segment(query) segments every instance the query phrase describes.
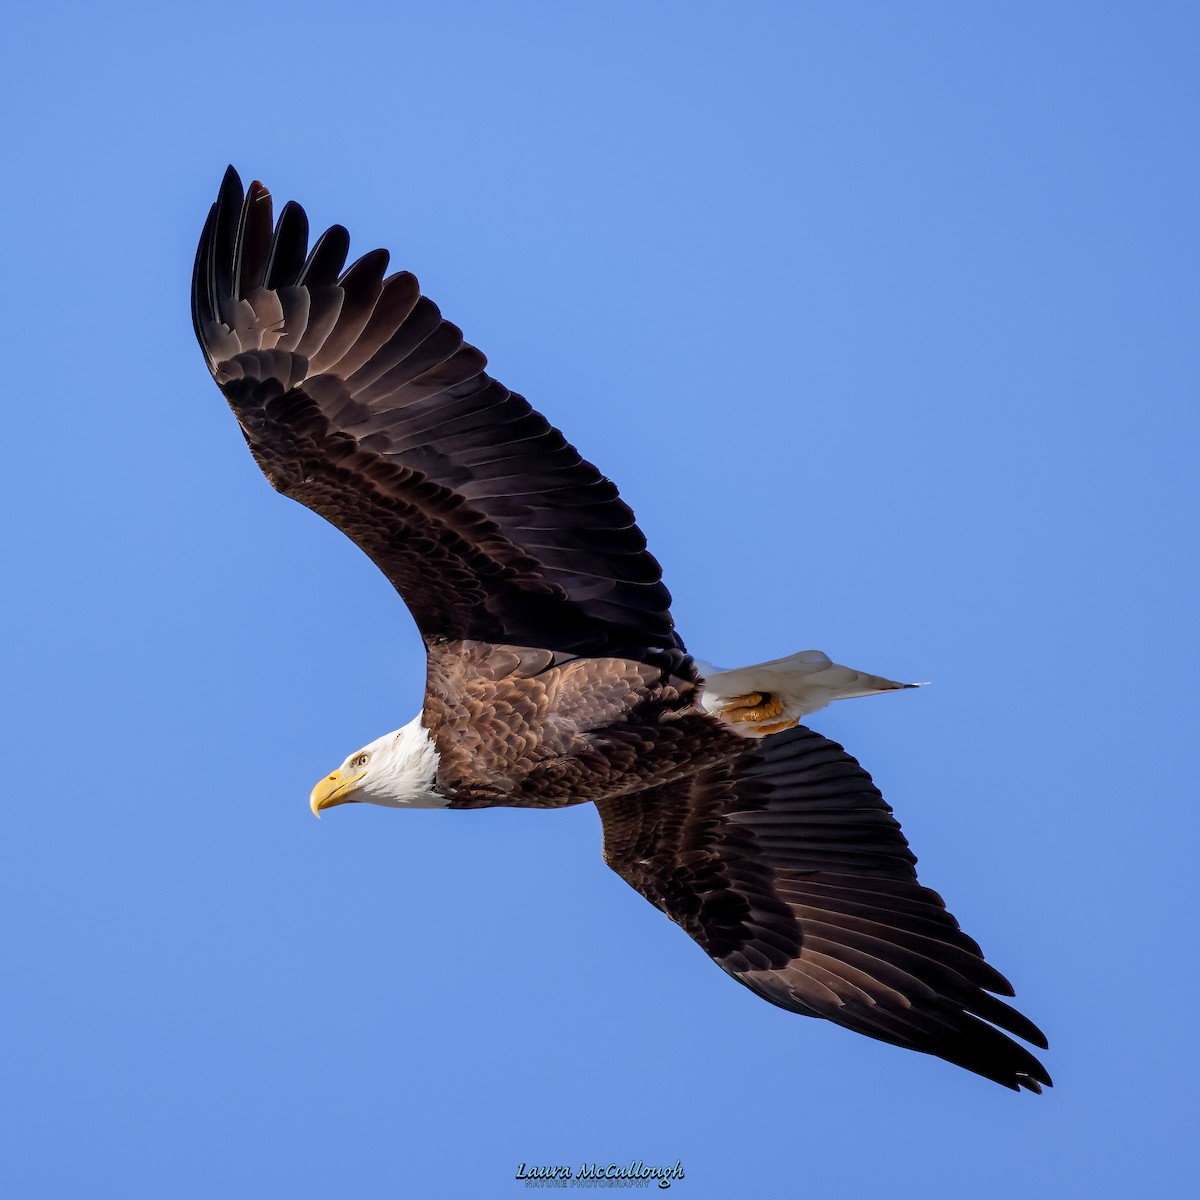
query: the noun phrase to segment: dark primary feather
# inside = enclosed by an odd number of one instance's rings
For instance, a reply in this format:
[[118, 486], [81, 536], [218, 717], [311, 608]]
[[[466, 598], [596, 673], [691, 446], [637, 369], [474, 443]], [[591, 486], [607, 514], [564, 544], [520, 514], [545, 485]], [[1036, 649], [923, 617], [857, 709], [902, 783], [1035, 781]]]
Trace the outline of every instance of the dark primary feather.
[[984, 960], [977, 944], [961, 931], [937, 894], [919, 885], [907, 841], [868, 773], [838, 745], [803, 727], [739, 747], [728, 760], [678, 783], [598, 802], [603, 822], [606, 861], [617, 873], [686, 931], [733, 977], [775, 1004], [799, 1013], [823, 1017], [868, 1036], [938, 1056], [1014, 1089], [1040, 1090], [1051, 1078], [1035, 1057], [1000, 1030], [1006, 1030], [1044, 1049], [1047, 1041], [1035, 1025], [992, 993], [1012, 996], [1012, 987]]
[[522, 398], [485, 373], [485, 359], [419, 290], [415, 277], [403, 271], [385, 278], [387, 252], [374, 250], [343, 271], [350, 240], [343, 227], [333, 226], [308, 250], [308, 222], [301, 207], [289, 202], [273, 226], [270, 194], [256, 182], [243, 198], [241, 181], [230, 167], [200, 239], [193, 278], [192, 309], [195, 330], [211, 370], [237, 416], [247, 442], [273, 486], [324, 516], [354, 540], [375, 562], [405, 599], [425, 639], [458, 638], [539, 646], [565, 653], [651, 654], [680, 649], [659, 567], [616, 489]]

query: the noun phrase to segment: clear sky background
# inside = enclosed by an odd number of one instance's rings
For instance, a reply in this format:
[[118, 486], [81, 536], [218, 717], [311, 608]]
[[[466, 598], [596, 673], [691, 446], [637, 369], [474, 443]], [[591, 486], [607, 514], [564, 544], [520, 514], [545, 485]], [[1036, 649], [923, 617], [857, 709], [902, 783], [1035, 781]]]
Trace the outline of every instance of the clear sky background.
[[[1190, 3], [944, 3], [624, 4], [48, 5], [6, 17], [4, 247], [4, 765], [1, 1191], [10, 1197], [515, 1197], [517, 1163], [683, 1162], [678, 1195], [1112, 1196], [1180, 1194], [1194, 1178], [1196, 1038], [1196, 515], [1200, 12]], [[411, 718], [421, 700], [424, 664], [413, 624], [381, 576], [339, 532], [270, 491], [194, 346], [187, 305], [194, 243], [227, 162], [307, 207], [315, 227], [346, 223], [357, 253], [384, 244], [519, 390], [620, 484], [664, 566], [682, 633], [696, 654], [732, 666], [815, 646], [850, 664], [934, 687], [836, 706], [812, 720], [874, 772], [935, 886], [1051, 1038], [1052, 1093], [1018, 1096], [945, 1064], [778, 1011], [737, 986], [602, 863], [596, 812], [402, 813], [358, 805], [312, 820], [308, 789], [352, 749]]]

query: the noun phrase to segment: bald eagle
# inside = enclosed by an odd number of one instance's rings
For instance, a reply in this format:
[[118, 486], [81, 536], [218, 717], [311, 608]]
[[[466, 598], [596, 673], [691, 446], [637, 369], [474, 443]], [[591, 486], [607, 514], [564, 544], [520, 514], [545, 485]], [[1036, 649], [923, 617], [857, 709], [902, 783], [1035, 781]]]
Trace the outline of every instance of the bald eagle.
[[907, 686], [833, 663], [815, 650], [729, 672], [694, 660], [674, 628], [660, 568], [617, 489], [528, 403], [485, 372], [486, 361], [404, 271], [387, 275], [388, 252], [375, 249], [345, 268], [350, 236], [335, 224], [311, 245], [305, 211], [289, 202], [274, 222], [270, 192], [257, 181], [246, 192], [231, 166], [202, 230], [192, 279], [192, 319], [208, 368], [232, 408], [251, 452], [274, 488], [332, 521], [373, 560], [408, 605], [428, 653], [423, 710], [409, 723], [352, 753], [312, 791], [313, 812], [358, 800], [400, 808], [562, 807], [591, 801], [600, 813], [606, 864], [693, 938], [726, 973], [774, 1005], [944, 1059], [1015, 1090], [1051, 1083], [1043, 1064], [1004, 1031], [1045, 1048], [1040, 1029], [1001, 999], [1013, 990], [915, 873], [915, 857], [871, 777], [843, 748], [798, 723], [829, 701]]

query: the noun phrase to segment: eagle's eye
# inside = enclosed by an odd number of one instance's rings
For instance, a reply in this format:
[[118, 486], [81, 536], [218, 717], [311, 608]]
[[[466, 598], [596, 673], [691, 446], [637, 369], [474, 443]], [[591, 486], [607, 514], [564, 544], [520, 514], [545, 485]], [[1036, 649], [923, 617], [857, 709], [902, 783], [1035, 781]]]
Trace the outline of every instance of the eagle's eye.
[[353, 757], [350, 763], [351, 767], [358, 768], [365, 767], [369, 760], [370, 756], [369, 752], [362, 752]]

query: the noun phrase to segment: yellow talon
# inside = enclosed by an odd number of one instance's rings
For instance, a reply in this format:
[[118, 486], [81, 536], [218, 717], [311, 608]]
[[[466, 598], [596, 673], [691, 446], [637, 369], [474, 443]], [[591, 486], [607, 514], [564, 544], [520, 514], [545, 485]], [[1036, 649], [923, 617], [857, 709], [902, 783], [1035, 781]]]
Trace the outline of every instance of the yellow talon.
[[760, 726], [757, 731], [765, 735], [770, 735], [790, 729], [795, 728], [800, 723], [798, 718], [791, 719], [775, 723], [768, 725]]
[[783, 711], [783, 705], [778, 699], [770, 695], [764, 696], [758, 693], [752, 693], [748, 695], [730, 698], [722, 709], [722, 715], [726, 720], [736, 723], [752, 722], [757, 723], [779, 716]]

